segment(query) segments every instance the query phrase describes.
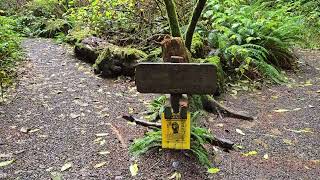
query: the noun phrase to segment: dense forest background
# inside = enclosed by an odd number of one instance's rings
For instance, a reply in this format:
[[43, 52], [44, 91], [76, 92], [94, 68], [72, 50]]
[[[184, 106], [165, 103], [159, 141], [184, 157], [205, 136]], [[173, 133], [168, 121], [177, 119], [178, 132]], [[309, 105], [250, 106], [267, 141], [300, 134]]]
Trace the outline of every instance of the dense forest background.
[[[301, 47], [306, 48], [318, 48], [320, 40], [320, 2], [316, 0], [300, 0], [296, 1], [284, 0], [271, 1], [267, 0], [209, 0], [205, 8], [194, 35], [191, 52], [193, 61], [215, 63], [220, 69], [220, 82], [232, 81], [240, 79], [251, 82], [271, 81], [281, 83], [287, 81], [282, 70], [295, 70], [297, 59], [293, 52], [293, 48]], [[14, 66], [15, 62], [22, 58], [19, 49], [19, 38], [24, 37], [42, 37], [53, 38], [60, 42], [75, 44], [81, 42], [85, 37], [95, 36], [103, 38], [108, 42], [119, 46], [134, 47], [148, 54], [147, 61], [158, 61], [161, 54], [160, 43], [165, 34], [169, 34], [170, 30], [167, 19], [164, 2], [160, 0], [36, 0], [30, 1], [26, 0], [1, 0], [0, 5], [1, 36], [0, 45], [1, 60], [0, 75], [2, 90], [12, 83], [11, 79], [15, 75]], [[187, 0], [176, 0], [178, 17], [184, 34], [196, 2]]]
[[[194, 32], [190, 49], [190, 62], [203, 63], [210, 63], [216, 66], [218, 70], [218, 90], [215, 94], [199, 96], [195, 95], [190, 98], [190, 108], [193, 124], [191, 129], [192, 151], [197, 157], [201, 164], [211, 168], [211, 163], [207, 149], [203, 144], [209, 144], [213, 145], [216, 137], [212, 135], [209, 128], [203, 126], [197, 121], [205, 109], [205, 102], [217, 102], [214, 98], [232, 87], [231, 94], [236, 95], [237, 89], [243, 90], [258, 89], [267, 84], [283, 84], [291, 80], [286, 76], [287, 72], [297, 72], [301, 62], [296, 54], [298, 49], [320, 49], [320, 0], [201, 0], [206, 3]], [[165, 4], [171, 0], [24, 0], [0, 0], [0, 87], [1, 101], [5, 98], [6, 92], [10, 87], [14, 87], [18, 64], [26, 57], [20, 44], [24, 39], [38, 37], [54, 39], [55, 43], [68, 44], [73, 47], [77, 58], [89, 62], [89, 66], [94, 68], [94, 73], [112, 78], [124, 75], [133, 77], [136, 63], [141, 62], [163, 62], [163, 42], [172, 32], [167, 13], [169, 8]], [[148, 131], [143, 138], [137, 139], [131, 144], [129, 151], [134, 155], [140, 155], [155, 147], [161, 147], [161, 125], [158, 121], [168, 98], [161, 96], [148, 103], [148, 113], [143, 117], [155, 124], [153, 131]], [[200, 0], [174, 0], [181, 29], [181, 36], [185, 41], [191, 18]], [[214, 113], [221, 117], [220, 112], [226, 111], [220, 104]], [[291, 111], [287, 109], [279, 109], [274, 112], [281, 113]], [[311, 86], [311, 80], [306, 80], [305, 85]], [[238, 134], [244, 135], [243, 131], [236, 129]], [[134, 110], [129, 106], [129, 114]], [[292, 111], [297, 111], [302, 108], [296, 108]], [[316, 107], [309, 104], [310, 109]], [[73, 114], [72, 118], [80, 117]], [[49, 56], [54, 57], [55, 53]], [[215, 169], [210, 169], [215, 173]]]

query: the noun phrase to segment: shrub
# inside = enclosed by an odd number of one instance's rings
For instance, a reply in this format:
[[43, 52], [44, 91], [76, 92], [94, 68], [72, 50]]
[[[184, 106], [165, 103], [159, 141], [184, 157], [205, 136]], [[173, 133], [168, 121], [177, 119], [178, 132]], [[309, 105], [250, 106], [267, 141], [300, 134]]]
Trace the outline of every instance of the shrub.
[[16, 73], [15, 68], [16, 62], [21, 59], [21, 54], [19, 46], [20, 41], [20, 37], [18, 33], [15, 31], [16, 21], [12, 18], [8, 17], [0, 16], [0, 25], [1, 23], [0, 30], [0, 83], [0, 88], [1, 92], [0, 92], [3, 99], [3, 93], [7, 87], [8, 88], [13, 82], [13, 79]]
[[300, 16], [291, 16], [286, 7], [275, 9], [268, 9], [268, 4], [259, 1], [249, 4], [244, 1], [240, 1], [228, 0], [221, 4], [218, 0], [214, 0], [209, 3], [204, 15], [204, 20], [200, 32], [209, 38], [209, 42], [211, 47], [216, 49], [214, 54], [219, 55], [225, 72], [229, 74], [234, 74], [240, 78], [245, 77], [250, 79], [254, 79], [258, 76], [263, 76], [273, 80], [275, 82], [280, 83], [285, 81], [284, 76], [280, 73], [281, 69], [292, 69], [295, 67], [296, 59], [291, 49], [301, 38], [302, 21]]

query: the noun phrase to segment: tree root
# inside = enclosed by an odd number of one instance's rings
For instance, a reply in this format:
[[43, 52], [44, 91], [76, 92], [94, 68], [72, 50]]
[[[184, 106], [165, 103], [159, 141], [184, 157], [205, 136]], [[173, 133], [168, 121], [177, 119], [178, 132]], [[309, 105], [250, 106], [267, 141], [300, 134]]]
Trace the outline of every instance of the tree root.
[[[234, 143], [232, 141], [225, 139], [217, 137], [214, 137], [214, 139], [207, 139], [210, 144], [214, 146], [217, 146], [223, 148], [223, 149], [228, 151], [229, 150], [233, 150], [234, 148]], [[132, 116], [123, 116], [122, 118], [128, 121], [133, 122], [134, 122], [139, 125], [150, 128], [154, 129], [158, 129], [161, 128], [161, 123], [149, 122], [148, 121], [135, 118]]]
[[233, 110], [226, 107], [218, 102], [212, 98], [209, 98], [205, 100], [204, 105], [205, 110], [211, 113], [217, 114], [221, 117], [223, 114], [223, 117], [228, 117], [235, 118], [243, 120], [253, 121], [253, 120], [257, 119], [256, 117], [248, 115], [247, 113], [241, 112], [237, 112]]

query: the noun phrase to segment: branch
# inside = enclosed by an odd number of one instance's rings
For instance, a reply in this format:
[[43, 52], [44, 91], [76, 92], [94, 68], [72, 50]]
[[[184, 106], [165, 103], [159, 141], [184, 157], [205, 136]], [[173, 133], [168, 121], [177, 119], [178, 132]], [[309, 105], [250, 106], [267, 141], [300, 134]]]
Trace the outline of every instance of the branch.
[[128, 121], [133, 122], [134, 122], [139, 125], [146, 127], [157, 128], [161, 128], [161, 124], [160, 123], [150, 122], [143, 120], [138, 119], [133, 117], [134, 116], [122, 116], [122, 118]]
[[189, 25], [187, 30], [185, 39], [186, 39], [185, 43], [188, 50], [192, 49], [191, 48], [192, 41], [194, 32], [195, 29], [198, 21], [201, 15], [202, 11], [204, 8], [207, 0], [198, 0], [197, 4], [193, 12], [192, 18], [190, 20]]
[[[214, 137], [214, 139], [212, 139], [208, 137], [208, 141], [211, 145], [220, 147], [226, 150], [233, 150], [234, 143], [232, 141], [228, 140], [222, 138]], [[147, 122], [149, 121], [142, 120], [135, 118], [132, 116], [123, 116], [122, 118], [126, 120], [131, 122], [135, 122], [137, 124], [142, 126], [151, 128], [156, 129], [157, 129], [161, 128], [161, 124], [159, 123]]]
[[224, 116], [229, 117], [236, 118], [238, 119], [252, 121], [256, 119], [256, 117], [252, 116], [249, 115], [242, 112], [237, 112], [233, 110], [228, 108], [217, 102], [217, 101], [210, 97], [209, 96], [207, 100], [206, 98], [206, 102], [204, 102], [206, 106], [206, 111], [208, 111], [212, 113], [217, 112], [219, 112], [223, 114]]
[[166, 7], [168, 17], [171, 31], [172, 36], [175, 37], [182, 37], [181, 35], [180, 28], [177, 15], [175, 4], [173, 1], [174, 0], [164, 0]]

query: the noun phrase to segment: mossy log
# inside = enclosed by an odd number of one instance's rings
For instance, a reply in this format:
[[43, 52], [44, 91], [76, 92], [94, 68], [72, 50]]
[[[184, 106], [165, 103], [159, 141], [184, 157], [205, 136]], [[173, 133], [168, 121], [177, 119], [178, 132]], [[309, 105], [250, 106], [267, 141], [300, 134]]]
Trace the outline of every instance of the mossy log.
[[96, 74], [100, 74], [104, 77], [116, 77], [121, 75], [134, 77], [135, 71], [135, 65], [139, 62], [144, 61], [147, 56], [144, 52], [137, 49], [120, 47], [115, 45], [107, 45], [102, 52], [98, 57], [94, 65], [94, 71]]
[[99, 55], [103, 50], [106, 46], [111, 45], [104, 40], [100, 38], [94, 37], [93, 36], [91, 37], [86, 38], [79, 43], [76, 43], [74, 51], [77, 58], [82, 60], [86, 62], [94, 64]]

